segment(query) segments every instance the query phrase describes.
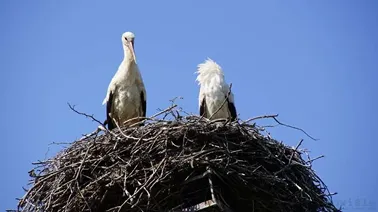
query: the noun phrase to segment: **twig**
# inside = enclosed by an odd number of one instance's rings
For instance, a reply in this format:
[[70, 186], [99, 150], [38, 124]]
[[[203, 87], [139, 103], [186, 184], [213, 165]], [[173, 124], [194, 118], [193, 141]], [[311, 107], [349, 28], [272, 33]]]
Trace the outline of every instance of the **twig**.
[[122, 135], [123, 136], [128, 139], [140, 140], [138, 139], [140, 138], [131, 137], [133, 136], [128, 136], [125, 134], [124, 133], [115, 119], [113, 117], [113, 121], [116, 125], [119, 131]]
[[147, 118], [148, 117], [138, 117], [128, 120], [129, 121], [137, 119], [145, 119], [141, 121], [133, 124], [129, 126], [132, 127], [136, 126], [138, 125], [144, 122], [145, 122], [146, 119], [148, 119], [152, 120], [156, 117], [162, 114], [172, 110], [174, 108], [178, 106], [175, 104], [171, 106], [164, 110], [159, 112], [152, 116]]
[[105, 131], [104, 128], [102, 126], [98, 126], [95, 131], [92, 132], [88, 134], [84, 135], [78, 140], [84, 140], [90, 137], [93, 137], [91, 136], [98, 134], [101, 130], [102, 132], [102, 130], [106, 132], [106, 128]]
[[285, 124], [279, 121], [276, 117], [272, 117], [278, 124], [291, 128], [301, 131], [305, 134], [310, 138], [313, 140], [318, 140], [320, 139], [316, 139], [311, 136], [306, 132], [302, 129], [300, 128]]
[[95, 119], [93, 115], [89, 115], [85, 113], [80, 112], [75, 109], [75, 106], [73, 106], [69, 103], [67, 103], [70, 109], [76, 113], [80, 115], [82, 115], [86, 117], [87, 118], [93, 119], [91, 120], [94, 121], [98, 123], [99, 125], [104, 126], [103, 123], [102, 123], [98, 120], [96, 118]]
[[248, 119], [245, 121], [244, 121], [241, 123], [242, 125], [250, 122], [254, 120], [260, 119], [271, 118], [278, 117], [278, 114], [275, 114], [271, 115], [264, 115], [255, 117]]
[[303, 140], [302, 138], [300, 141], [296, 146], [290, 157], [288, 164], [288, 165], [291, 164], [292, 159], [295, 153], [297, 153], [297, 151], [300, 145], [302, 144]]
[[308, 134], [308, 133], [303, 130], [303, 129], [286, 124], [285, 124], [281, 122], [277, 119], [278, 115], [279, 114], [275, 114], [271, 115], [266, 115], [254, 117], [246, 120], [247, 121], [242, 122], [242, 125], [252, 121], [255, 120], [260, 119], [271, 118], [275, 120], [278, 124], [283, 126], [295, 129], [300, 131], [307, 135], [307, 136], [313, 140], [320, 140], [315, 138], [314, 138]]
[[171, 102], [172, 106], [175, 105], [175, 101], [178, 99], [180, 99], [180, 100], [184, 98], [180, 96], [176, 96], [178, 97], [174, 97], [173, 99], [169, 100]]
[[325, 157], [324, 155], [321, 155], [317, 157], [310, 160], [306, 161], [306, 163], [310, 163], [310, 164], [314, 161], [319, 159]]
[[75, 106], [73, 106], [69, 103], [67, 103], [70, 109], [76, 113], [80, 115], [82, 115], [86, 117], [87, 118], [89, 118], [98, 123], [101, 126], [98, 126], [96, 130], [88, 135], [84, 135], [80, 140], [83, 140], [91, 136], [96, 134], [102, 130], [102, 131], [109, 132], [109, 131], [104, 124], [104, 123], [101, 122], [92, 115], [89, 115], [85, 113], [77, 111], [75, 108]]
[[152, 119], [158, 116], [171, 110], [176, 107], [177, 107], [177, 104], [175, 104], [171, 106], [164, 110], [157, 113], [150, 117], [148, 117]]

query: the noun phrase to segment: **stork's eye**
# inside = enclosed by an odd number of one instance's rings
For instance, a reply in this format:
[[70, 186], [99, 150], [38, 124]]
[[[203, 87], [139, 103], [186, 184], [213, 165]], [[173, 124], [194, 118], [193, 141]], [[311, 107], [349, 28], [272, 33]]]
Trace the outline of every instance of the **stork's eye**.
[[128, 41], [127, 37], [125, 37], [125, 40]]

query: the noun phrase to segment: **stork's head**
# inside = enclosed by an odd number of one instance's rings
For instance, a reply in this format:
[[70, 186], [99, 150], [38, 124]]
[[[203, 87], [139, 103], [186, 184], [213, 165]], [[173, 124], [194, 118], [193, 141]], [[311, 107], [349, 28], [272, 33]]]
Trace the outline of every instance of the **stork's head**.
[[134, 50], [134, 43], [135, 35], [131, 32], [126, 32], [122, 34], [122, 42], [125, 50], [129, 50], [129, 52], [133, 55], [131, 55], [135, 62], [136, 64], [136, 58]]
[[205, 62], [198, 65], [198, 69], [195, 73], [199, 74], [198, 75], [196, 79], [199, 83], [200, 84], [205, 84], [214, 80], [216, 80], [221, 83], [223, 83], [224, 79], [224, 74], [222, 68], [214, 61], [209, 58], [205, 61]]

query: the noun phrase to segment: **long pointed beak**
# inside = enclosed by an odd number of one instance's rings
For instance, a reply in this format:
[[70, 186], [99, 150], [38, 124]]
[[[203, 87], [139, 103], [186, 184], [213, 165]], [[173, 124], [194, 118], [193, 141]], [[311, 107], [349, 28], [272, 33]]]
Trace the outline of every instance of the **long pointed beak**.
[[129, 42], [129, 48], [133, 56], [135, 63], [137, 63], [137, 62], [134, 50], [133, 42]]

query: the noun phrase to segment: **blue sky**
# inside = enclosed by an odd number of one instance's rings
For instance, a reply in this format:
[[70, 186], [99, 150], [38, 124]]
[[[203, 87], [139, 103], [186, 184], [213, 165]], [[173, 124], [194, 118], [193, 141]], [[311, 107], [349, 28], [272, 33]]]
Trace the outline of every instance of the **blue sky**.
[[196, 66], [208, 57], [218, 62], [224, 69], [227, 81], [233, 84], [237, 109], [243, 119], [261, 115], [278, 113], [281, 121], [300, 127], [321, 140], [315, 142], [298, 131], [281, 127], [271, 130], [273, 137], [295, 147], [301, 137], [305, 139], [304, 146], [310, 150], [313, 157], [324, 154], [325, 158], [315, 162], [314, 168], [332, 192], [339, 192], [334, 198], [335, 203], [345, 205], [345, 211], [378, 211], [378, 173], [376, 164], [378, 160], [376, 134], [377, 107], [378, 51], [378, 2], [374, 0], [354, 1], [350, 0], [234, 1], [209, 0], [205, 1], [72, 1], [5, 1], [0, 1], [0, 47], [1, 87], [2, 147], [0, 151], [0, 161], [4, 164], [0, 178], [0, 211], [16, 207], [16, 198], [24, 194], [22, 187], [27, 184], [29, 170], [33, 167], [31, 163], [44, 158], [49, 147], [48, 156], [54, 155], [59, 148], [48, 145], [52, 142], [70, 142], [95, 129], [97, 125], [89, 120], [70, 111], [66, 102], [76, 105], [77, 109], [94, 115], [102, 121], [105, 117], [105, 107], [101, 104], [110, 80], [117, 69], [122, 58], [121, 34], [127, 30], [136, 34], [135, 46], [137, 58], [146, 86], [148, 98], [147, 115], [153, 115], [158, 108], [165, 108], [170, 104], [169, 100], [177, 96], [185, 97], [179, 103], [187, 112], [198, 113], [197, 98], [199, 89], [195, 81]]

